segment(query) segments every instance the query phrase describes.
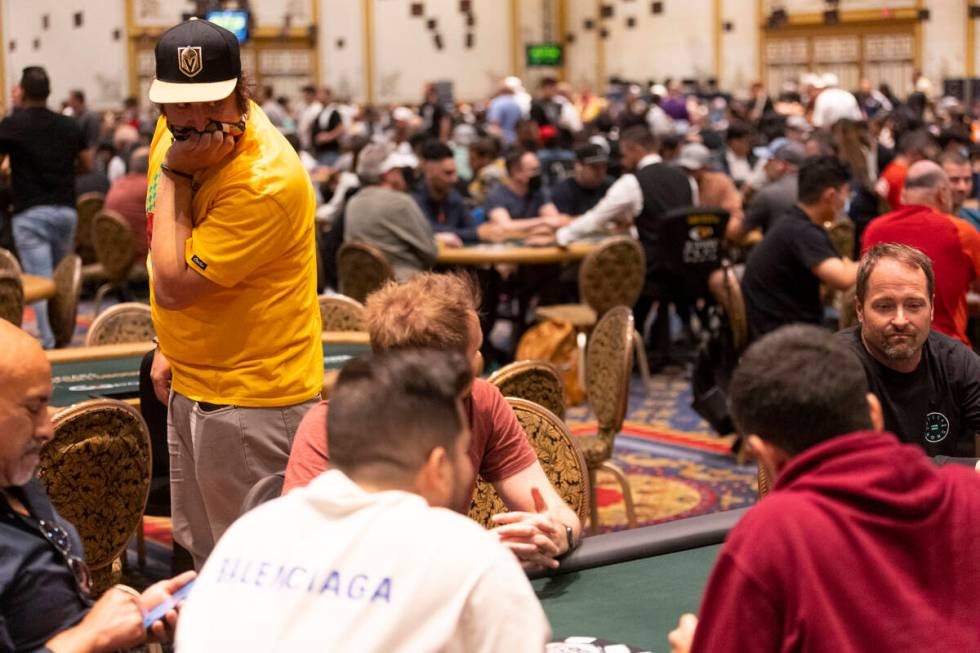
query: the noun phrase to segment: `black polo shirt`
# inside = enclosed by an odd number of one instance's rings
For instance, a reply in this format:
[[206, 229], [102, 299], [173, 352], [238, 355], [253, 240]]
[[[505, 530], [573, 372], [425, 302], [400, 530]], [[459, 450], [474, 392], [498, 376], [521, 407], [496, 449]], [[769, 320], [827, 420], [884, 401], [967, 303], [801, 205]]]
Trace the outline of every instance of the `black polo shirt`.
[[961, 342], [932, 330], [924, 345], [921, 362], [915, 371], [907, 373], [898, 372], [881, 364], [868, 352], [861, 339], [860, 325], [837, 332], [836, 337], [856, 354], [864, 367], [870, 390], [882, 404], [886, 430], [896, 434], [902, 441], [918, 444], [931, 456], [950, 456], [971, 457], [975, 455], [974, 434], [980, 432], [980, 358]]
[[446, 199], [441, 202], [437, 201], [430, 197], [424, 182], [412, 192], [412, 196], [422, 212], [427, 218], [434, 232], [452, 232], [457, 234], [463, 242], [478, 242], [477, 227], [471, 213], [466, 207], [460, 193], [453, 188]]
[[822, 226], [814, 223], [798, 206], [793, 206], [752, 251], [747, 261], [742, 285], [750, 331], [755, 338], [787, 324], [798, 323], [820, 324], [823, 316], [823, 307], [820, 296], [820, 282], [810, 269], [825, 260], [839, 257], [828, 235]]
[[552, 201], [560, 213], [571, 216], [580, 216], [595, 206], [602, 198], [612, 184], [611, 180], [607, 178], [596, 188], [587, 188], [582, 186], [572, 177], [567, 177], [552, 188]]
[[78, 155], [87, 145], [81, 129], [74, 119], [53, 112], [43, 107], [30, 107], [15, 111], [0, 122], [0, 157], [9, 154], [12, 174], [12, 185], [14, 196], [14, 212], [18, 213], [34, 206], [75, 206], [75, 168]]
[[18, 653], [42, 649], [47, 641], [60, 632], [77, 624], [86, 615], [91, 603], [78, 586], [62, 554], [40, 534], [38, 519], [56, 522], [69, 534], [71, 552], [83, 558], [83, 548], [75, 528], [57, 514], [37, 480], [33, 479], [21, 488], [4, 488], [20, 499], [32, 516], [26, 517], [15, 513], [4, 497], [0, 497], [0, 651]]

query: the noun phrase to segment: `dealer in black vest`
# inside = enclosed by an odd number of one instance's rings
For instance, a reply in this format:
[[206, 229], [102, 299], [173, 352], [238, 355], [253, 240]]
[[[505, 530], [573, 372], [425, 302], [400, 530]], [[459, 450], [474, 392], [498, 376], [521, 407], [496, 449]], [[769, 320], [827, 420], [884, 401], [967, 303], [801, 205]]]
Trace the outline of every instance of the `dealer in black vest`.
[[903, 441], [918, 444], [931, 456], [939, 457], [938, 462], [948, 462], [947, 457], [959, 458], [955, 462], [977, 466], [975, 436], [980, 430], [980, 357], [959, 341], [932, 330], [934, 275], [930, 259], [920, 251], [902, 244], [884, 243], [870, 248], [861, 259], [857, 274], [856, 303], [859, 325], [839, 332], [836, 336], [856, 353], [865, 370], [870, 388], [882, 405], [886, 430], [894, 433]]

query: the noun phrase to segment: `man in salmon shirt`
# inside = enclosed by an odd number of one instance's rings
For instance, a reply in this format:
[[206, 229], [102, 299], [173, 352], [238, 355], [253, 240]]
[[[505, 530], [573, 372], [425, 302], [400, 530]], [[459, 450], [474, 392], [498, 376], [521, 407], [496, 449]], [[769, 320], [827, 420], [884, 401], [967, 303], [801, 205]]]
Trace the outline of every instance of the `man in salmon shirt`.
[[935, 466], [917, 445], [903, 444], [882, 429], [882, 406], [869, 390], [861, 364], [832, 334], [810, 325], [793, 325], [768, 334], [746, 351], [731, 381], [734, 422], [774, 481], [773, 491], [746, 514], [728, 536], [707, 585], [698, 618], [687, 614], [669, 637], [674, 653], [700, 652], [835, 653], [846, 651], [980, 651], [980, 585], [980, 475], [964, 465]]
[[191, 553], [199, 569], [226, 528], [240, 515], [243, 498], [258, 480], [284, 470], [294, 431], [305, 413], [318, 397], [323, 379], [321, 328], [317, 298], [313, 189], [295, 151], [255, 103], [248, 99], [237, 39], [231, 32], [204, 20], [191, 19], [165, 32], [156, 45], [156, 76], [148, 95], [162, 110], [151, 145], [147, 207], [150, 241], [151, 305], [159, 346], [150, 372], [157, 398], [168, 404], [168, 438], [174, 539]]
[[921, 161], [910, 166], [905, 186], [903, 208], [878, 217], [870, 222], [862, 237], [862, 253], [879, 243], [900, 243], [920, 250], [931, 259], [935, 274], [935, 309], [932, 328], [971, 346], [966, 333], [968, 319], [967, 292], [980, 276], [980, 233], [964, 220], [952, 215], [952, 189], [946, 172], [933, 161]]
[[[562, 501], [548, 480], [516, 417], [497, 388], [480, 378], [475, 378], [464, 403], [472, 436], [468, 452], [474, 473], [465, 480], [468, 489], [461, 504], [450, 507], [461, 513], [467, 512], [477, 473], [493, 485], [511, 512], [495, 516], [497, 534], [528, 570], [558, 567], [557, 558], [574, 547], [581, 537], [581, 524], [575, 513]], [[447, 274], [422, 273], [401, 284], [391, 283], [368, 297], [365, 320], [374, 352], [407, 347], [462, 351], [479, 368], [482, 337], [477, 309], [480, 304], [479, 290], [467, 276]], [[314, 406], [304, 418], [297, 431], [287, 467], [283, 494], [307, 484], [328, 468], [327, 427], [328, 401]]]

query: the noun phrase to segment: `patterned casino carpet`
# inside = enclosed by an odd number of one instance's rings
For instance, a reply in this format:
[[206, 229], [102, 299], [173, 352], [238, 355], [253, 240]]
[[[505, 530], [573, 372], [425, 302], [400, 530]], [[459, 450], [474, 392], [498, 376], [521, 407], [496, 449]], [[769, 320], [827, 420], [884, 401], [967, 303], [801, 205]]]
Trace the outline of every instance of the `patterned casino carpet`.
[[[654, 375], [651, 394], [647, 397], [639, 377], [633, 379], [629, 408], [622, 433], [615, 439], [614, 460], [625, 472], [630, 482], [640, 526], [752, 505], [756, 499], [756, 473], [754, 465], [738, 465], [729, 453], [733, 436], [717, 437], [690, 407], [690, 383], [681, 372]], [[626, 527], [625, 506], [619, 486], [611, 474], [599, 472], [600, 531], [618, 530]], [[567, 419], [574, 435], [594, 432], [595, 423], [587, 407], [569, 408]]]

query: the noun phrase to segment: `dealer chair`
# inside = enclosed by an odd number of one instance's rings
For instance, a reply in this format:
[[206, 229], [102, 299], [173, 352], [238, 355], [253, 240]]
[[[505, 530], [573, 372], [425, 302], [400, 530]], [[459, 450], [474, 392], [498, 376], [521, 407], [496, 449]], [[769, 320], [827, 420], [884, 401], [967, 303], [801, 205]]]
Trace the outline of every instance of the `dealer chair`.
[[58, 264], [53, 273], [53, 279], [56, 289], [55, 295], [48, 300], [48, 318], [55, 340], [55, 348], [61, 348], [69, 346], [72, 342], [77, 323], [77, 316], [82, 284], [82, 260], [76, 253], [68, 253]]
[[575, 438], [587, 462], [591, 489], [590, 502], [590, 531], [594, 534], [598, 531], [597, 474], [600, 469], [611, 473], [620, 485], [624, 500], [629, 528], [635, 528], [637, 523], [631, 487], [623, 470], [611, 461], [615, 438], [622, 428], [628, 405], [633, 350], [634, 318], [631, 310], [623, 305], [609, 310], [595, 327], [589, 341], [586, 363], [586, 391], [589, 406], [598, 421], [596, 434]]
[[365, 331], [364, 307], [362, 303], [343, 295], [332, 294], [334, 295], [319, 295], [319, 301], [320, 311], [323, 331], [336, 331], [340, 332]]
[[[579, 269], [579, 284], [580, 303], [543, 306], [536, 309], [536, 317], [540, 319], [571, 323], [578, 333], [580, 383], [584, 386], [584, 361], [588, 334], [603, 315], [615, 306], [633, 307], [643, 290], [646, 266], [644, 251], [636, 239], [627, 236], [619, 236], [604, 240], [600, 245], [586, 255]], [[637, 330], [634, 335], [634, 349], [646, 389], [650, 393], [651, 383], [643, 339]]]
[[[147, 426], [135, 407], [113, 399], [97, 399], [80, 403], [60, 411], [54, 417], [54, 438], [42, 448], [37, 474], [57, 512], [76, 527], [84, 545], [85, 559], [92, 575], [92, 596], [96, 597], [119, 581], [128, 542], [141, 526], [150, 486], [152, 454]], [[145, 557], [142, 539], [137, 535], [141, 565]]]
[[137, 302], [127, 302], [113, 305], [95, 318], [87, 333], [85, 346], [146, 342], [152, 341], [156, 334], [152, 319], [151, 309], [149, 305]]
[[22, 326], [24, 307], [24, 294], [22, 282], [20, 273], [9, 270], [0, 270], [0, 318], [7, 320], [18, 327]]
[[241, 509], [241, 514], [245, 514], [254, 508], [280, 496], [284, 485], [285, 476], [285, 472], [271, 475], [259, 480], [246, 495], [243, 501]]
[[498, 388], [505, 397], [516, 397], [534, 402], [549, 410], [562, 420], [565, 415], [565, 400], [563, 383], [558, 369], [550, 362], [542, 360], [522, 360], [510, 363], [493, 373], [487, 380]]
[[359, 242], [347, 242], [341, 247], [338, 254], [338, 274], [341, 293], [359, 302], [364, 303], [368, 295], [379, 289], [387, 282], [395, 278], [393, 268], [384, 253], [376, 247], [367, 243]]
[[[558, 494], [577, 515], [584, 525], [588, 512], [588, 499], [590, 495], [588, 470], [582, 454], [564, 422], [553, 413], [535, 402], [508, 396], [507, 401], [511, 407], [536, 453], [546, 475]], [[494, 527], [492, 516], [508, 510], [491, 484], [478, 476], [468, 516], [488, 529]]]

